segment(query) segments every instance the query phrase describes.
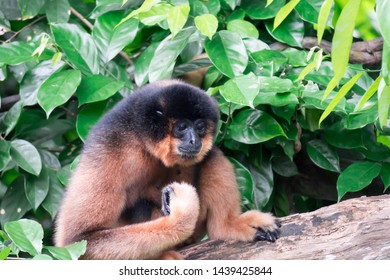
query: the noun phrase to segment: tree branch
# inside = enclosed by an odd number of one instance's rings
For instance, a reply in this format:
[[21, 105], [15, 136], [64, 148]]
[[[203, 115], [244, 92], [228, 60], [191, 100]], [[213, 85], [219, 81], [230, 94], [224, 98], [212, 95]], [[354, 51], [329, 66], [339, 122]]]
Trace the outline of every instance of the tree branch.
[[[351, 47], [350, 55], [349, 60], [350, 63], [367, 64], [374, 64], [381, 63], [382, 57], [383, 42], [383, 38], [377, 38], [372, 40], [366, 41], [354, 42]], [[318, 39], [315, 37], [304, 37], [302, 44], [305, 49], [310, 49], [315, 46], [318, 46]], [[320, 46], [326, 53], [330, 54], [332, 47], [332, 43], [324, 40], [321, 40]], [[288, 45], [278, 42], [271, 45], [271, 49], [278, 50], [283, 50], [289, 47]]]
[[373, 197], [364, 197], [348, 200], [307, 213], [291, 215], [280, 219], [282, 226], [282, 236], [274, 243], [265, 242], [213, 241], [206, 241], [182, 249], [181, 252], [186, 259], [266, 259], [366, 259], [390, 259], [389, 230], [390, 225], [390, 194]]

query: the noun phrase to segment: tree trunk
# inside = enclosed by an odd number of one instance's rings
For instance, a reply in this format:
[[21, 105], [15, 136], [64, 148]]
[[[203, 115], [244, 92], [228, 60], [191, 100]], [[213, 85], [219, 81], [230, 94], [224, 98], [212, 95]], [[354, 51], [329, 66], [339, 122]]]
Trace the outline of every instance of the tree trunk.
[[372, 197], [364, 197], [347, 200], [340, 203], [325, 207], [309, 213], [297, 214], [281, 218], [282, 228], [282, 236], [275, 243], [263, 242], [244, 242], [230, 241], [226, 242], [217, 240], [202, 242], [182, 249], [182, 253], [186, 259], [390, 259], [390, 194]]

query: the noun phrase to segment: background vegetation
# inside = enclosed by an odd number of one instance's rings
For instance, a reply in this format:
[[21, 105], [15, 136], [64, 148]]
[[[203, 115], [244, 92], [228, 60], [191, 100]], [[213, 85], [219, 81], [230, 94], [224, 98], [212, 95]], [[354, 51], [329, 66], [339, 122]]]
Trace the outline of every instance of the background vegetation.
[[106, 111], [136, 88], [153, 81], [175, 77], [187, 77], [189, 72], [209, 66], [201, 86], [219, 101], [221, 120], [217, 143], [234, 164], [243, 199], [242, 208], [274, 211], [279, 217], [293, 212], [308, 211], [337, 201], [358, 191], [381, 194], [390, 186], [390, 125], [388, 115], [390, 100], [390, 1], [386, 0], [207, 0], [135, 1], [113, 0], [0, 0], [0, 97], [0, 177], [0, 260], [15, 256], [68, 259], [77, 258], [85, 251], [85, 241], [62, 249], [50, 246], [54, 219], [70, 173], [77, 163], [77, 157], [89, 130]]

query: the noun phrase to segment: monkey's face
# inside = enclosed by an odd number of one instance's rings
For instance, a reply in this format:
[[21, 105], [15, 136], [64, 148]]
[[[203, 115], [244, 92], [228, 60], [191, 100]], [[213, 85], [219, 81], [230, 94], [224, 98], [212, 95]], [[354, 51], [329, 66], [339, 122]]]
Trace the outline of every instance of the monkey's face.
[[155, 157], [161, 160], [165, 166], [183, 165], [187, 166], [192, 165], [201, 161], [212, 147], [219, 117], [217, 104], [211, 97], [201, 90], [180, 82], [172, 82], [166, 81], [166, 82], [144, 88], [144, 96], [143, 103], [138, 104], [140, 108], [144, 108], [138, 116], [140, 120], [138, 131], [142, 132], [143, 140], [149, 152]]
[[152, 150], [152, 154], [163, 162], [165, 166], [172, 166], [176, 165], [187, 166], [200, 162], [211, 149], [213, 145], [215, 127], [214, 123], [202, 119], [198, 119], [194, 121], [187, 119], [178, 119], [170, 122], [169, 128], [170, 132], [160, 141], [152, 146], [148, 145]]

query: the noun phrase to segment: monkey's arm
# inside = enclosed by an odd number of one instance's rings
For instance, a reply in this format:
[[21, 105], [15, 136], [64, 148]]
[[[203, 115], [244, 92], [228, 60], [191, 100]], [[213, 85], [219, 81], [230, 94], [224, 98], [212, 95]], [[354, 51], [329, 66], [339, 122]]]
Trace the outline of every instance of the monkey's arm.
[[85, 158], [80, 163], [69, 185], [57, 219], [56, 238], [56, 245], [61, 246], [80, 240], [87, 240], [87, 250], [84, 257], [90, 259], [136, 259], [159, 258], [166, 251], [187, 239], [192, 233], [198, 216], [199, 208], [199, 201], [194, 188], [186, 184], [172, 184], [169, 194], [169, 200], [170, 214], [149, 222], [123, 226], [118, 225], [119, 218], [125, 206], [128, 193], [133, 191], [135, 200], [138, 195], [137, 187], [127, 190], [126, 186], [136, 185], [137, 172], [136, 168], [123, 167], [121, 159], [100, 161], [97, 165], [91, 164], [91, 159]]
[[214, 148], [210, 157], [204, 164], [202, 168], [200, 180], [200, 199], [201, 203], [206, 203], [207, 211], [207, 229], [210, 239], [235, 240], [249, 241], [258, 240], [276, 241], [280, 234], [279, 228], [280, 226], [274, 217], [268, 213], [263, 213], [254, 210], [246, 212], [242, 214], [240, 208], [240, 195], [235, 176], [234, 170], [232, 165], [223, 155], [219, 149]]

